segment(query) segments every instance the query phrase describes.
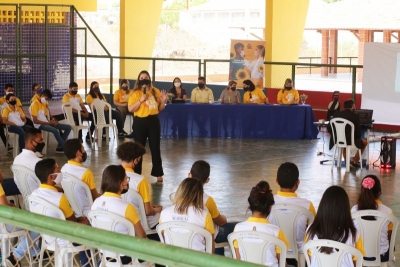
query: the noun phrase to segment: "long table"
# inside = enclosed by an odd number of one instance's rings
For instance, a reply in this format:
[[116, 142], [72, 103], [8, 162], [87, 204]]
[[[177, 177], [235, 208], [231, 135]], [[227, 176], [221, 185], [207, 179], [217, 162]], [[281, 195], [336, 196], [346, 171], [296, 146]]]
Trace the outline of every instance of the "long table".
[[312, 139], [317, 138], [318, 132], [317, 127], [312, 123], [315, 121], [311, 106], [307, 105], [297, 105], [289, 106], [285, 105], [231, 104], [203, 104], [186, 103], [182, 104], [167, 104], [165, 110], [159, 113], [161, 128], [161, 135], [164, 137], [177, 137], [181, 138], [194, 137], [221, 137], [244, 138], [277, 139]]

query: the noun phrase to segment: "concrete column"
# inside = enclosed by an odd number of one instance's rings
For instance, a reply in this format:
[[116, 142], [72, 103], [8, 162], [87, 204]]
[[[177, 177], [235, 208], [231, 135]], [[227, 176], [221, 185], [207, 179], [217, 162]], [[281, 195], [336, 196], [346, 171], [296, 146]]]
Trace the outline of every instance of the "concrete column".
[[[324, 64], [328, 64], [329, 48], [329, 30], [322, 30], [321, 32], [322, 36], [321, 55], [321, 63]], [[322, 67], [321, 70], [321, 76], [326, 77], [328, 76], [328, 68], [326, 67]]]
[[[337, 61], [338, 47], [338, 31], [336, 30], [330, 30], [329, 33], [329, 56], [331, 59], [330, 63], [333, 64], [337, 64], [338, 60]], [[337, 73], [337, 69], [336, 67], [332, 67], [331, 69], [330, 67], [329, 73]]]

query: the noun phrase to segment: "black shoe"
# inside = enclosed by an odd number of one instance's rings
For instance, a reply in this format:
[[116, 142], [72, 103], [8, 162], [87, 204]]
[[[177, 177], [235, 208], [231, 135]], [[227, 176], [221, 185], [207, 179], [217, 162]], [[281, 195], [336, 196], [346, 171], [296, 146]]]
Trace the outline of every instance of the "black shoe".
[[56, 148], [56, 153], [64, 153], [64, 152], [63, 148]]
[[85, 138], [86, 141], [90, 141], [91, 139], [90, 140], [90, 135], [87, 134]]
[[125, 138], [134, 138], [135, 136], [134, 132], [132, 131], [131, 133], [125, 136]]
[[353, 161], [350, 161], [350, 166], [356, 169], [360, 168], [360, 164], [358, 161], [357, 163]]
[[119, 132], [118, 135], [119, 138], [126, 138], [124, 137], [128, 135], [124, 132]]
[[16, 260], [12, 252], [11, 252], [9, 257], [6, 259], [6, 263], [7, 267], [12, 267], [16, 266], [20, 267], [22, 265], [19, 263], [20, 262]]

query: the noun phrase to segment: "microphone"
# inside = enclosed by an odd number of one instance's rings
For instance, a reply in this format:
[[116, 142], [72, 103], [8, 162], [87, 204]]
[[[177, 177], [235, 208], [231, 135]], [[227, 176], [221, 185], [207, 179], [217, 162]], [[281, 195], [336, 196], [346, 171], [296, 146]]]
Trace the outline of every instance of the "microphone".
[[144, 94], [146, 94], [146, 89], [147, 85], [142, 85], [142, 87], [144, 90]]

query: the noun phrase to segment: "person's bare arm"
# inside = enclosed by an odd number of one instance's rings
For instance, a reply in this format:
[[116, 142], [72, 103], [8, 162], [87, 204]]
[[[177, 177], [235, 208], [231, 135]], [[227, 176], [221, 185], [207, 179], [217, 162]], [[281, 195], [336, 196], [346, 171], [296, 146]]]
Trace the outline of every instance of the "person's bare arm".
[[147, 238], [145, 230], [144, 230], [140, 221], [138, 221], [135, 225], [134, 223], [135, 237]]
[[57, 122], [55, 121], [42, 121], [37, 118], [37, 116], [33, 116], [32, 114], [33, 122], [36, 124], [49, 125], [53, 125], [51, 126], [57, 125]]
[[221, 226], [225, 225], [227, 222], [227, 220], [225, 216], [221, 214], [220, 214], [215, 218], [213, 218], [213, 221], [216, 225]]
[[143, 94], [141, 98], [139, 100], [132, 104], [128, 106], [128, 110], [131, 112], [136, 112], [140, 107], [140, 105], [148, 99], [148, 95], [147, 94]]
[[92, 197], [93, 201], [99, 197], [100, 195], [97, 191], [97, 189], [95, 188], [90, 190], [91, 192]]
[[8, 120], [8, 117], [2, 117], [3, 119], [3, 124], [7, 125], [16, 126], [16, 124]]
[[154, 215], [161, 212], [162, 208], [162, 206], [159, 206], [153, 205], [149, 202], [145, 202], [144, 204], [145, 210], [147, 216]]

